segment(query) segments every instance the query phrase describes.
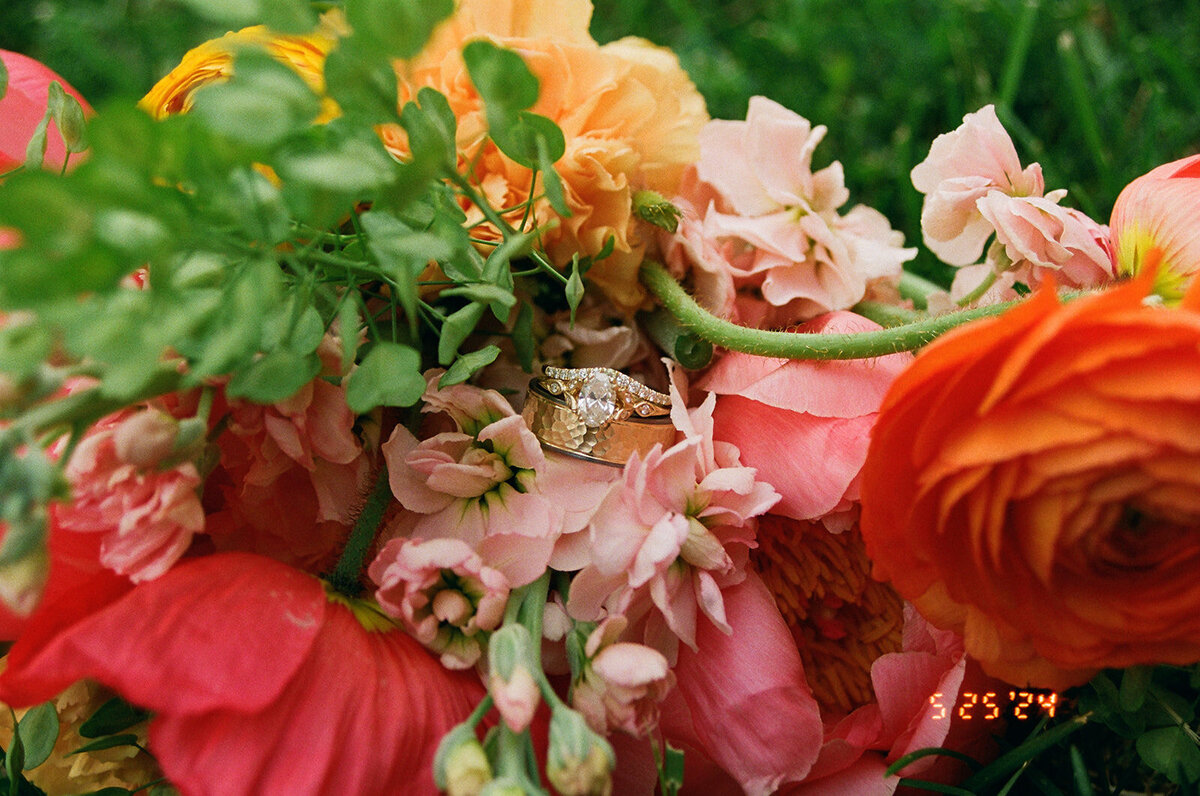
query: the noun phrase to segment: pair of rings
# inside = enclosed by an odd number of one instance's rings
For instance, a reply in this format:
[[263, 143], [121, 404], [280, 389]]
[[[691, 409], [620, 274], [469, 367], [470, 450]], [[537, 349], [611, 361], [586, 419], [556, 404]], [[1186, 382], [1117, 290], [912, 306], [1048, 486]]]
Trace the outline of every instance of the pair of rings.
[[623, 373], [607, 368], [573, 369], [546, 367], [544, 376], [531, 380], [522, 414], [533, 433], [545, 447], [576, 457], [609, 465], [623, 466], [634, 452], [644, 456], [656, 443], [668, 448], [675, 442], [676, 430], [670, 419], [670, 396], [651, 389]]

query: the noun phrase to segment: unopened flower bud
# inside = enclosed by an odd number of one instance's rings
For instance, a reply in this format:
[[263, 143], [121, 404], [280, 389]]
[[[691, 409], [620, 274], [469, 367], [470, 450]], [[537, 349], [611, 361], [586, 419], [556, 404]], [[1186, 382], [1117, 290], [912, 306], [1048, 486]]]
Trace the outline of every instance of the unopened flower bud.
[[606, 740], [591, 729], [580, 714], [567, 708], [556, 708], [551, 716], [546, 775], [554, 788], [564, 796], [608, 796], [612, 788], [611, 776], [615, 761], [613, 750]]
[[[28, 616], [37, 605], [47, 578], [49, 561], [46, 550], [42, 547], [10, 564], [0, 568], [0, 602], [13, 612], [21, 616]], [[8, 533], [14, 532], [9, 528]]]
[[172, 454], [179, 429], [177, 421], [165, 413], [152, 409], [147, 409], [134, 414], [120, 423], [115, 429], [113, 440], [117, 456], [123, 461], [136, 467], [149, 468], [157, 465]]
[[733, 563], [720, 540], [696, 518], [692, 517], [689, 520], [689, 532], [680, 549], [680, 556], [688, 563], [699, 569], [725, 571], [732, 567]]
[[529, 796], [540, 791], [529, 787], [524, 782], [512, 777], [505, 777], [488, 782], [481, 791], [479, 796]]
[[667, 231], [673, 233], [677, 230], [681, 212], [678, 208], [657, 192], [649, 190], [639, 190], [633, 195], [632, 200], [634, 214], [643, 220]]
[[532, 645], [529, 632], [523, 625], [507, 625], [494, 632], [489, 641], [488, 657], [489, 661], [488, 689], [506, 725], [514, 732], [523, 732], [530, 724], [540, 701], [540, 692], [530, 670]]
[[434, 777], [436, 786], [450, 796], [477, 796], [493, 778], [493, 773], [485, 752], [469, 723], [459, 725], [444, 736], [438, 748], [434, 762]]

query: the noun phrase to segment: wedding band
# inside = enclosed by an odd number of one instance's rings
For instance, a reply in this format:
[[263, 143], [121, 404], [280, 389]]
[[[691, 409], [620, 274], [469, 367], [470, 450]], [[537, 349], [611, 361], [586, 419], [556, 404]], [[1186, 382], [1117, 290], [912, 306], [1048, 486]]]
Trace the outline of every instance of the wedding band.
[[623, 466], [634, 453], [644, 456], [657, 444], [668, 447], [675, 443], [676, 430], [667, 414], [643, 416], [632, 414], [624, 418], [611, 418], [599, 425], [590, 425], [582, 419], [576, 409], [568, 405], [561, 395], [557, 395], [548, 390], [544, 379], [535, 378], [531, 381], [522, 413], [528, 426], [544, 447], [578, 458], [610, 465]]
[[539, 382], [550, 394], [561, 397], [566, 405], [575, 412], [587, 426], [595, 428], [616, 420], [624, 420], [634, 415], [644, 418], [669, 415], [671, 403], [670, 396], [656, 391], [621, 372], [608, 368], [590, 368], [570, 369], [547, 366], [544, 370], [545, 376]]

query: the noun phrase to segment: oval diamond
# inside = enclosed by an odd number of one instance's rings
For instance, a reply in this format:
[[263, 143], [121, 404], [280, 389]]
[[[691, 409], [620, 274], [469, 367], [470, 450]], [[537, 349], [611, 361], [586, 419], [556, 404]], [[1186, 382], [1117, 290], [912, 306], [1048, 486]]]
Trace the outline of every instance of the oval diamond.
[[580, 388], [576, 405], [576, 412], [585, 425], [591, 428], [597, 428], [605, 423], [615, 414], [617, 409], [613, 387], [610, 378], [602, 373], [593, 373]]

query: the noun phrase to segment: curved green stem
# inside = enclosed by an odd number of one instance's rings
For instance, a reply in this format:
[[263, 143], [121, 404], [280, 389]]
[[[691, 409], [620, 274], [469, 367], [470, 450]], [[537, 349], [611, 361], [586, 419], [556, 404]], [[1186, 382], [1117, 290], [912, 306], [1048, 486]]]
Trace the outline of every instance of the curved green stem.
[[911, 300], [917, 309], [926, 309], [928, 297], [938, 292], [946, 292], [945, 288], [916, 274], [906, 271], [902, 271], [898, 287], [901, 297]]
[[965, 307], [969, 306], [985, 294], [995, 283], [998, 277], [998, 273], [993, 269], [985, 277], [972, 291], [957, 301], [958, 306]]
[[822, 360], [867, 358], [920, 348], [948, 330], [974, 320], [1001, 314], [1021, 302], [1015, 301], [946, 314], [882, 330], [847, 334], [818, 334], [763, 330], [740, 326], [716, 317], [698, 305], [662, 266], [651, 261], [644, 261], [640, 274], [641, 281], [659, 300], [663, 306], [695, 335], [728, 349], [767, 357]]
[[361, 573], [385, 510], [392, 498], [386, 465], [382, 463], [373, 486], [348, 537], [346, 545], [333, 572], [328, 580], [336, 591], [349, 597], [356, 597], [361, 590], [360, 581]]

